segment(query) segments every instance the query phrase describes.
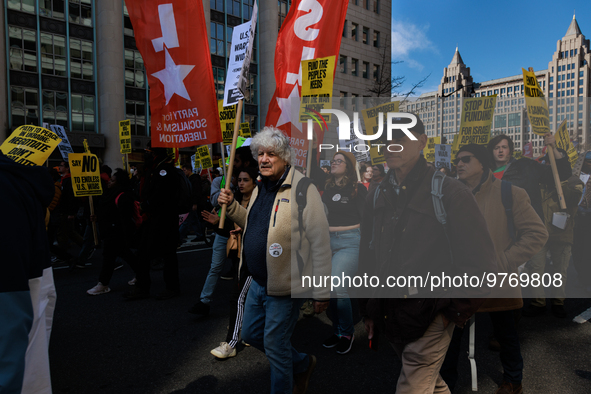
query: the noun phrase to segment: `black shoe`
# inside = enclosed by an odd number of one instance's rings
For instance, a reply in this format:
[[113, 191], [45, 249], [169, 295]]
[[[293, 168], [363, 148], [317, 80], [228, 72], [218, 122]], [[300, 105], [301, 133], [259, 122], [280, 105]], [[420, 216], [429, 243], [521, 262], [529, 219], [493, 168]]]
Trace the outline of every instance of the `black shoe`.
[[530, 304], [529, 306], [523, 309], [522, 316], [527, 317], [534, 317], [543, 315], [546, 311], [546, 307], [536, 306]]
[[308, 388], [310, 377], [315, 367], [317, 361], [315, 355], [309, 355], [309, 365], [306, 371], [294, 375], [294, 383], [293, 394], [305, 394]]
[[489, 338], [489, 350], [500, 352], [501, 347], [499, 342], [494, 335], [491, 335]]
[[176, 290], [178, 291], [168, 290], [168, 289], [156, 295], [156, 300], [167, 300], [176, 297], [180, 296], [180, 291]]
[[324, 343], [321, 345], [326, 348], [331, 348], [335, 347], [339, 343], [339, 339], [341, 339], [336, 335], [334, 334], [326, 340], [325, 339]]
[[339, 354], [346, 354], [351, 350], [353, 342], [354, 342], [354, 334], [353, 336], [352, 334], [351, 339], [349, 339], [345, 337], [340, 337], [339, 341], [336, 348], [336, 352]]
[[189, 308], [188, 312], [193, 314], [207, 316], [209, 313], [210, 308], [209, 304], [201, 303], [203, 302], [199, 301], [197, 303], [190, 308]]
[[565, 310], [563, 305], [552, 305], [551, 307], [551, 311], [554, 316], [558, 318], [566, 318], [567, 316], [567, 314]]
[[136, 286], [132, 289], [128, 291], [123, 294], [123, 297], [129, 300], [135, 300], [149, 298], [150, 296], [149, 292], [147, 291], [142, 290]]

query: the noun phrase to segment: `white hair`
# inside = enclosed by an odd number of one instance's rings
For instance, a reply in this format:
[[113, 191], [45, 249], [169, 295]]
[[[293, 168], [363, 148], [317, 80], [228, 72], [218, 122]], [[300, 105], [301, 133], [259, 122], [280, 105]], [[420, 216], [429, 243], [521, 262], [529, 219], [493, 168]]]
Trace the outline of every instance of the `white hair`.
[[263, 130], [255, 135], [252, 139], [250, 146], [253, 157], [257, 160], [259, 149], [272, 149], [279, 157], [290, 165], [292, 164], [292, 160], [295, 156], [295, 153], [291, 147], [289, 137], [284, 134], [282, 130], [271, 126], [265, 126]]

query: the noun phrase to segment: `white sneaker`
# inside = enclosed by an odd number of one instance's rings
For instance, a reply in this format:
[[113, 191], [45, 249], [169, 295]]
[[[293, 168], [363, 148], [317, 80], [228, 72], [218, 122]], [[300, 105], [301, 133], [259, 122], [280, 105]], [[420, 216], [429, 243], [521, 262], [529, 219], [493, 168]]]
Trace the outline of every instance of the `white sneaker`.
[[221, 342], [219, 347], [216, 348], [210, 351], [211, 354], [218, 358], [223, 359], [236, 356], [236, 349], [229, 346], [230, 345], [226, 342]]
[[92, 295], [99, 295], [107, 293], [111, 291], [111, 289], [107, 286], [103, 285], [100, 281], [96, 286], [91, 289], [90, 288], [87, 292], [87, 294]]
[[128, 285], [132, 286], [136, 284], [137, 279], [134, 277], [132, 280], [128, 281]]

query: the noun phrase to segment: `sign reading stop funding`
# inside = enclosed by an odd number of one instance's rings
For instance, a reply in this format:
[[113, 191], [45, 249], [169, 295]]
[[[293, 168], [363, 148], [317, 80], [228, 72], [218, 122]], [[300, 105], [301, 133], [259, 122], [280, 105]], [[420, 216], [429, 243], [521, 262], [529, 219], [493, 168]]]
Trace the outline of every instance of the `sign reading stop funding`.
[[73, 190], [76, 197], [103, 195], [101, 194], [103, 193], [100, 179], [100, 168], [98, 159], [96, 155], [88, 153], [70, 153], [69, 158], [70, 170], [71, 174]]

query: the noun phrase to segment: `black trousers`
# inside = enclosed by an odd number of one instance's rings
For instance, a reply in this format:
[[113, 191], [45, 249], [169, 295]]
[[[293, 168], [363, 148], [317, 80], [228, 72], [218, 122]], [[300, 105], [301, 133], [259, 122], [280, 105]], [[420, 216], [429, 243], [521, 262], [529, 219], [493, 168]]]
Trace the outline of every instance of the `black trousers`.
[[120, 257], [126, 261], [132, 267], [136, 265], [136, 255], [132, 252], [126, 239], [122, 239], [121, 237], [114, 237], [103, 240], [103, 263], [99, 277], [99, 281], [105, 286], [109, 285], [111, 279], [114, 271], [117, 265], [116, 261], [117, 257]]

